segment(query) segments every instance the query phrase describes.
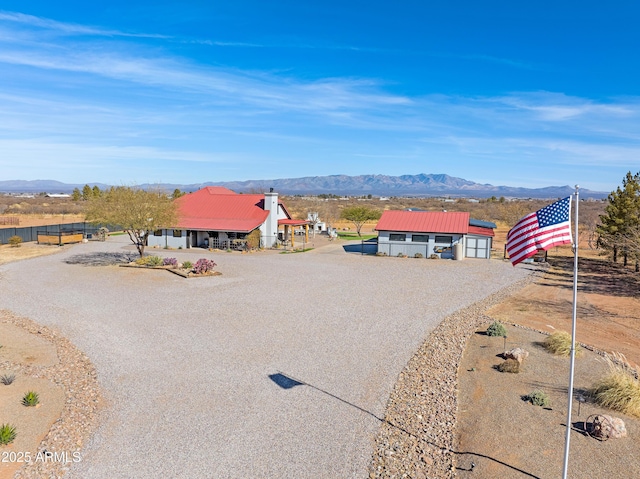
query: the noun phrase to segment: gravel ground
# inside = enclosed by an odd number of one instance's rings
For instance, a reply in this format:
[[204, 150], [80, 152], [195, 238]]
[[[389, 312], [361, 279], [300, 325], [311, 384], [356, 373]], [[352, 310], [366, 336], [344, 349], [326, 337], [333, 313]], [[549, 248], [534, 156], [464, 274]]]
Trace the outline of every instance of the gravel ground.
[[368, 474], [375, 438], [396, 380], [418, 348], [443, 318], [525, 278], [530, 271], [498, 261], [469, 260], [460, 262], [375, 257], [346, 254], [337, 243], [307, 253], [283, 255], [271, 252], [253, 254], [165, 251], [154, 253], [193, 261], [201, 257], [213, 257], [222, 276], [186, 280], [166, 272], [99, 266], [106, 253], [119, 256], [130, 251], [127, 237], [115, 237], [104, 243], [81, 244], [61, 254], [2, 265], [0, 307], [58, 330], [82, 350], [94, 364], [107, 401], [100, 428], [82, 452], [82, 461], [72, 465], [68, 478], [229, 477], [363, 478]]

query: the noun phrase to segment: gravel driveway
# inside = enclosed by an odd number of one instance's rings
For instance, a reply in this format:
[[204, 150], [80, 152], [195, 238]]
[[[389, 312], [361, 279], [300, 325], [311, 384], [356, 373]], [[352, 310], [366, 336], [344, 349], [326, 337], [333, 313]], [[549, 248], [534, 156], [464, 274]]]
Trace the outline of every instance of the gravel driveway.
[[210, 257], [216, 261], [222, 276], [185, 279], [166, 272], [77, 264], [81, 254], [131, 252], [126, 235], [101, 243], [82, 244], [62, 253], [1, 266], [0, 307], [57, 329], [87, 354], [96, 366], [108, 403], [103, 424], [82, 453], [82, 461], [71, 468], [70, 478], [103, 478], [365, 478], [375, 436], [397, 376], [418, 347], [443, 317], [524, 277], [529, 271], [495, 260], [438, 261], [365, 256], [346, 254], [338, 243], [301, 254], [284, 255], [271, 252], [251, 254], [174, 251], [154, 251], [162, 256], [176, 256], [179, 261]]

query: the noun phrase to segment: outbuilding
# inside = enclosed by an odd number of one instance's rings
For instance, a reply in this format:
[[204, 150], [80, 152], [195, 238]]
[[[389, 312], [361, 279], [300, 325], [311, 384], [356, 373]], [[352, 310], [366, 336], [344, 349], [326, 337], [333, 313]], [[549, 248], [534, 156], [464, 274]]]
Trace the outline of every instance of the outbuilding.
[[419, 254], [426, 258], [436, 255], [441, 258], [490, 258], [493, 237], [496, 226], [494, 223], [471, 219], [469, 212], [445, 212], [389, 210], [384, 212], [375, 228], [378, 233], [378, 253], [385, 254], [389, 256], [405, 255], [413, 257]]

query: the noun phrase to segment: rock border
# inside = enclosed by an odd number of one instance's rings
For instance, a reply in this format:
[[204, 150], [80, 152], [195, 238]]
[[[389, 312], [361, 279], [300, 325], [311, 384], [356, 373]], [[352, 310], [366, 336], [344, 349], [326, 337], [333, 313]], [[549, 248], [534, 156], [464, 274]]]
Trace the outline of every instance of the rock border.
[[[104, 403], [102, 392], [98, 382], [96, 369], [87, 356], [77, 348], [70, 341], [53, 330], [24, 317], [20, 317], [7, 310], [0, 310], [0, 322], [13, 324], [52, 343], [55, 347], [59, 362], [52, 366], [33, 366], [7, 361], [0, 362], [0, 368], [11, 370], [26, 376], [47, 379], [63, 389], [65, 396], [65, 403], [60, 417], [54, 422], [49, 431], [39, 445], [37, 452], [67, 453], [69, 457], [82, 457], [72, 455], [79, 451], [99, 426], [99, 413]], [[27, 479], [60, 478], [67, 473], [73, 462], [51, 460], [26, 463], [15, 473], [14, 479]]]
[[386, 408], [385, 418], [377, 435], [369, 471], [369, 479], [380, 478], [448, 479], [456, 477], [455, 444], [455, 434], [458, 404], [458, 370], [468, 340], [477, 328], [492, 321], [485, 313], [488, 309], [504, 300], [527, 285], [536, 281], [546, 270], [540, 269], [521, 280], [481, 300], [446, 317], [430, 335], [409, 361], [399, 376]]

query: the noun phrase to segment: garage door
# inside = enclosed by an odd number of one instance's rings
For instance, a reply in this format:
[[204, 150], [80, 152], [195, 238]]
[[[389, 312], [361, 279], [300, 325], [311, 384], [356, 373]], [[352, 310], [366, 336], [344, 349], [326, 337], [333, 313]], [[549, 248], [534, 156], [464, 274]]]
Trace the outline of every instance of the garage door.
[[468, 258], [489, 258], [489, 238], [483, 237], [467, 237], [466, 242], [466, 252], [465, 256]]

